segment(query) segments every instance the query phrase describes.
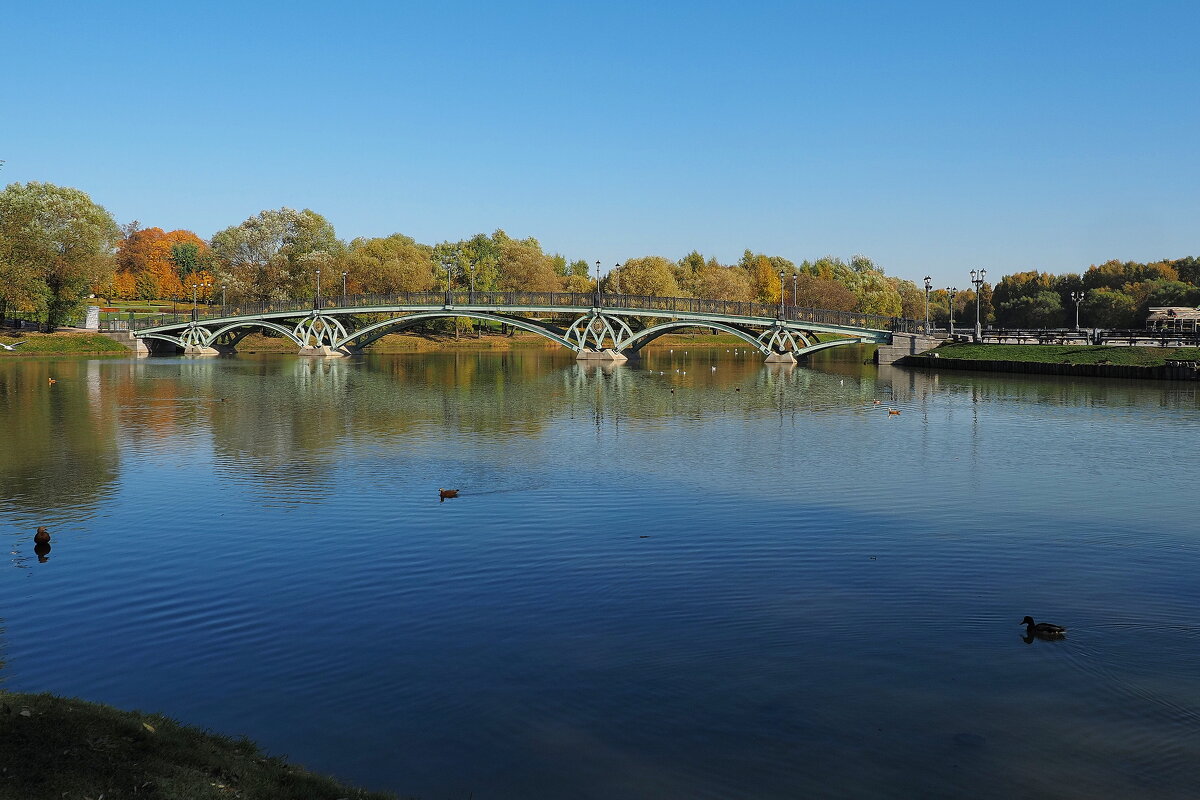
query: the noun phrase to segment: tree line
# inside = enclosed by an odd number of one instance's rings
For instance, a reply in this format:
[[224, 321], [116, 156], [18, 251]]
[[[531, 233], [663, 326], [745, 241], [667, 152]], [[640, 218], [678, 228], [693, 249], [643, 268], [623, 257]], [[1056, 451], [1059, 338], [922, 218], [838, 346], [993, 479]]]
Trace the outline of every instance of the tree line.
[[[516, 239], [501, 231], [427, 245], [401, 233], [342, 241], [329, 221], [310, 209], [265, 210], [204, 240], [192, 231], [142, 227], [137, 221], [119, 226], [107, 211], [79, 189], [32, 182], [10, 184], [0, 195], [0, 317], [13, 311], [37, 312], [53, 327], [78, 311], [87, 295], [128, 300], [273, 301], [313, 296], [321, 279], [323, 295], [374, 294], [469, 288], [481, 291], [595, 291], [602, 292], [780, 303], [807, 307], [922, 319], [927, 293], [914, 282], [885, 275], [884, 270], [865, 256], [794, 261], [747, 250], [735, 264], [723, 264], [694, 250], [677, 260], [653, 255], [595, 269], [588, 261], [545, 252], [536, 238]], [[980, 287], [979, 304], [984, 323], [1028, 327], [1065, 325], [1072, 291], [1086, 292], [1083, 309], [1091, 325], [1117, 327], [1131, 326], [1149, 305], [1193, 305], [1200, 302], [1198, 263], [1195, 258], [1147, 265], [1114, 262], [1092, 267], [1081, 276], [1023, 272]], [[975, 292], [967, 289], [953, 294], [954, 316], [965, 325], [974, 321]], [[929, 294], [930, 315], [942, 325], [950, 315], [951, 293], [940, 288]]]

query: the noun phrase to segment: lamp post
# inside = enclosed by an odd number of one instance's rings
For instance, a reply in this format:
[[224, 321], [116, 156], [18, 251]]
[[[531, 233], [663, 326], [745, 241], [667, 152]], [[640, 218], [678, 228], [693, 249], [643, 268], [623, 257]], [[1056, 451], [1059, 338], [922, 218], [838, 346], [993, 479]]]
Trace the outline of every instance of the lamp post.
[[985, 281], [986, 269], [970, 270], [971, 279], [971, 283], [975, 286], [977, 310], [975, 328], [975, 342], [982, 342], [981, 305], [980, 290]]
[[793, 289], [792, 300], [792, 305], [794, 309], [798, 304], [797, 296], [798, 298], [798, 274], [793, 271], [792, 278]]
[[614, 265], [613, 274], [613, 279], [614, 293], [620, 295], [619, 278], [619, 274], [620, 264], [618, 263]]
[[342, 297], [341, 304], [343, 307], [346, 305], [347, 291], [347, 280], [348, 272], [343, 270], [342, 275]]
[[1073, 291], [1069, 294], [1075, 305], [1075, 319], [1074, 330], [1076, 331], [1080, 330], [1079, 314], [1080, 304], [1085, 296], [1085, 292], [1081, 291]]
[[315, 269], [316, 281], [316, 289], [313, 308], [315, 309], [319, 307], [321, 290], [320, 285], [320, 278], [321, 272], [320, 268]]
[[195, 322], [198, 318], [197, 298], [198, 288], [202, 286], [206, 288], [211, 286], [211, 282], [207, 280], [201, 282], [193, 280], [191, 285], [193, 296], [192, 321]]
[[595, 263], [596, 272], [595, 273], [595, 306], [599, 308], [602, 304], [600, 289], [600, 269], [601, 263], [599, 259]]
[[929, 336], [931, 331], [930, 322], [930, 306], [929, 302], [932, 283], [930, 276], [924, 276], [925, 303], [925, 335]]
[[781, 269], [778, 274], [780, 281], [780, 300], [778, 317], [782, 320], [784, 317], [784, 298], [785, 294], [784, 283], [784, 273]]
[[947, 287], [946, 291], [949, 293], [949, 333], [950, 337], [954, 337], [954, 319], [953, 315], [954, 311], [954, 299], [957, 292], [958, 291], [956, 287]]
[[443, 257], [442, 262], [447, 274], [447, 283], [445, 301], [446, 306], [452, 305], [451, 298], [451, 274], [452, 260], [448, 255]]
[[226, 312], [226, 300], [227, 284], [223, 283], [221, 289], [222, 287], [222, 316], [225, 316]]

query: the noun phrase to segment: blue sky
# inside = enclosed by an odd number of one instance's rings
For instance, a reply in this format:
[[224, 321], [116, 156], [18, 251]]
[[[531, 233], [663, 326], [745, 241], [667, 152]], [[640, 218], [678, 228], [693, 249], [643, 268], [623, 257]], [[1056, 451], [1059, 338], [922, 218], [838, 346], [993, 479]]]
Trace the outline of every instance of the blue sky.
[[1143, 260], [1199, 254], [1200, 4], [1143, 2], [963, 3], [402, 3], [13, 3], [4, 11], [0, 33], [1, 183], [38, 180], [79, 187], [123, 221], [210, 235], [265, 208], [309, 207], [325, 215], [345, 238], [403, 233], [430, 244], [503, 228], [512, 236], [536, 236], [548, 251], [607, 264], [642, 255], [681, 256], [693, 249], [731, 263], [747, 248], [794, 259], [866, 253], [893, 275], [964, 286], [972, 266], [996, 276], [1024, 269], [1075, 270], [1112, 258]]

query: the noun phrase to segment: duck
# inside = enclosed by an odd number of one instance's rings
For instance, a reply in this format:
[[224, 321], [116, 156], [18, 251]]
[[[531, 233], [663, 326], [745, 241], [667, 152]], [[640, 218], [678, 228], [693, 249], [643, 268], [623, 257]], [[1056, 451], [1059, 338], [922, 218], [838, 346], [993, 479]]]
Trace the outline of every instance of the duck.
[[457, 498], [459, 494], [459, 490], [455, 489], [447, 489], [439, 488], [439, 493], [440, 501], [450, 498]]
[[1027, 635], [1036, 636], [1043, 638], [1060, 638], [1065, 636], [1067, 629], [1062, 626], [1046, 622], [1036, 623], [1031, 616], [1025, 616], [1021, 623], [1027, 627]]
[[50, 541], [50, 534], [47, 528], [43, 526], [38, 527], [34, 537], [34, 542], [37, 544], [48, 544]]
[[57, 380], [51, 377], [49, 378], [48, 379], [48, 385], [52, 385], [56, 383], [58, 381]]
[[902, 411], [898, 410], [890, 409], [888, 411], [889, 415], [900, 415]]

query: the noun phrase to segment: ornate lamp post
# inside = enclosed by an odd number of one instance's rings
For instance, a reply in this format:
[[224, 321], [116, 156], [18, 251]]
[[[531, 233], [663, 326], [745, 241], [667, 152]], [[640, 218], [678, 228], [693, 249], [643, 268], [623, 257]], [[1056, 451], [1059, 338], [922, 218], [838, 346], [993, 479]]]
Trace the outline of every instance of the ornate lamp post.
[[982, 342], [981, 309], [981, 305], [980, 290], [985, 281], [986, 269], [970, 270], [971, 279], [971, 283], [975, 286], [977, 310], [975, 328], [975, 342]]
[[600, 269], [601, 263], [599, 259], [595, 263], [596, 272], [595, 273], [595, 303], [596, 307], [600, 307], [602, 304], [600, 289]]
[[321, 271], [318, 267], [315, 271], [316, 279], [316, 290], [314, 298], [314, 309], [319, 307], [320, 303], [320, 297], [321, 293], [320, 280]]
[[620, 264], [618, 263], [614, 265], [613, 273], [613, 279], [614, 293], [620, 295], [619, 278], [619, 274]]
[[347, 293], [347, 281], [348, 271], [342, 271], [342, 294], [341, 305], [344, 306], [346, 305]]
[[448, 306], [452, 305], [451, 294], [451, 278], [452, 258], [449, 255], [443, 256], [442, 262], [447, 274], [447, 283], [445, 303]]
[[797, 281], [798, 283], [798, 274], [793, 271], [792, 278], [792, 282], [793, 286], [792, 303], [794, 309], [798, 304], [797, 298], [798, 296]]
[[226, 300], [227, 284], [223, 283], [221, 289], [222, 287], [222, 316], [225, 316], [226, 312]]
[[780, 320], [784, 318], [784, 298], [785, 294], [784, 283], [784, 273], [781, 269], [778, 274], [780, 281], [780, 290], [781, 294], [780, 297], [779, 312], [778, 316]]
[[1075, 305], [1075, 319], [1074, 330], [1080, 330], [1079, 314], [1080, 304], [1085, 296], [1085, 292], [1081, 291], [1073, 291], [1069, 294]]
[[949, 293], [949, 334], [952, 338], [954, 335], [954, 319], [953, 315], [954, 311], [954, 299], [957, 292], [958, 291], [956, 287], [947, 287], [946, 291]]
[[931, 276], [924, 276], [925, 303], [925, 335], [929, 336], [931, 331], [930, 320], [930, 309], [929, 300], [932, 287]]

